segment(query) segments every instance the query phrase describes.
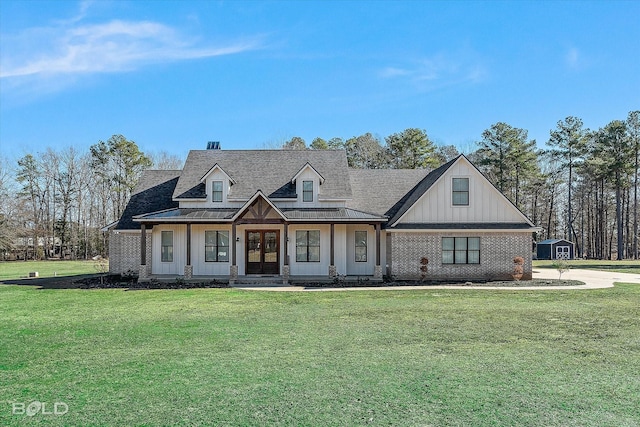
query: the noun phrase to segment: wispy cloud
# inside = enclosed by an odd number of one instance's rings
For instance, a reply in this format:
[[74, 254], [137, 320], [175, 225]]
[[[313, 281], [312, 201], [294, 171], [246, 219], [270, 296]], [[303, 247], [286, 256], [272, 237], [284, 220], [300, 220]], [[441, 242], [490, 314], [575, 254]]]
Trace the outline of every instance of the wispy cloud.
[[474, 55], [452, 54], [437, 54], [429, 57], [424, 57], [405, 62], [404, 64], [389, 66], [380, 70], [379, 77], [386, 79], [402, 79], [423, 87], [426, 86], [432, 88], [464, 83], [476, 83], [485, 79], [488, 73], [486, 67]]
[[149, 64], [212, 57], [237, 53], [259, 48], [261, 44], [260, 38], [238, 40], [220, 45], [201, 42], [194, 38], [187, 37], [174, 28], [159, 22], [114, 20], [95, 24], [81, 24], [88, 3], [83, 3], [80, 13], [72, 19], [47, 27], [31, 28], [18, 35], [3, 35], [0, 56], [0, 78], [7, 79], [32, 76], [76, 75], [94, 73], [110, 73], [134, 70]]
[[577, 48], [573, 47], [569, 48], [565, 55], [565, 63], [571, 68], [577, 68], [580, 64], [580, 53]]

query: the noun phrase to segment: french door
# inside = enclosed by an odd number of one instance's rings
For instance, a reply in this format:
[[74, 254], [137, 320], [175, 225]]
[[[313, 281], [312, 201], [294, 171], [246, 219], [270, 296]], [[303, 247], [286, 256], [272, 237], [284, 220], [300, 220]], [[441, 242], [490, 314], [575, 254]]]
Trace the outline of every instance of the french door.
[[246, 231], [246, 274], [279, 274], [279, 230], [255, 230], [253, 231]]

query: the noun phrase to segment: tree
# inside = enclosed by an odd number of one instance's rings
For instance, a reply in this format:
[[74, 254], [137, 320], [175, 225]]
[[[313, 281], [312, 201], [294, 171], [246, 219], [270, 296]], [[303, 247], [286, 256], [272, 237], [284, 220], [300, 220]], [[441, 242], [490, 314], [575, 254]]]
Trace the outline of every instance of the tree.
[[327, 141], [319, 137], [316, 137], [312, 142], [310, 146], [311, 149], [318, 150], [324, 150], [329, 148]]
[[550, 131], [550, 138], [548, 142], [549, 146], [554, 147], [549, 151], [553, 157], [561, 159], [559, 166], [562, 168], [566, 168], [568, 177], [567, 182], [567, 234], [569, 239], [573, 240], [577, 237], [573, 229], [573, 218], [572, 191], [574, 182], [573, 177], [574, 168], [582, 162], [582, 157], [585, 153], [586, 145], [586, 136], [588, 132], [584, 129], [582, 120], [573, 116], [569, 116], [562, 121], [558, 121], [556, 129]]
[[626, 161], [632, 154], [625, 122], [618, 120], [614, 120], [598, 131], [596, 135], [596, 150], [599, 155], [604, 161], [604, 166], [608, 176], [613, 182], [615, 190], [616, 210], [617, 240], [617, 259], [620, 260], [624, 258], [623, 223], [622, 202], [622, 191], [625, 184], [625, 176], [630, 173], [630, 163]]
[[[23, 185], [18, 195], [24, 198], [28, 201], [30, 212], [30, 218], [26, 218], [26, 222], [30, 222], [30, 227], [32, 231], [33, 247], [33, 258], [38, 259], [42, 256], [38, 251], [39, 238], [43, 223], [43, 211], [44, 205], [43, 200], [45, 193], [42, 181], [42, 170], [41, 166], [33, 155], [29, 154], [18, 160], [18, 169], [16, 177], [17, 182]], [[29, 255], [26, 253], [25, 258]]]
[[119, 218], [143, 170], [151, 166], [152, 162], [143, 152], [141, 152], [135, 142], [128, 140], [123, 135], [114, 135], [106, 142], [100, 141], [95, 145], [90, 147], [93, 159], [92, 165], [96, 168], [102, 179], [108, 182], [112, 185], [115, 207], [115, 218]]
[[303, 150], [307, 149], [306, 143], [303, 138], [295, 136], [290, 139], [291, 140], [286, 141], [282, 147], [282, 149], [289, 150]]
[[498, 122], [482, 133], [482, 139], [478, 144], [477, 159], [479, 165], [501, 192], [511, 199], [520, 208], [522, 184], [537, 172], [536, 163], [537, 157], [535, 140], [528, 140], [528, 132], [524, 129], [516, 128], [502, 122]]
[[385, 138], [392, 168], [401, 169], [408, 169], [427, 168], [436, 166], [438, 161], [435, 155], [435, 147], [428, 137], [426, 131], [415, 128], [408, 128], [402, 132], [393, 134]]
[[4, 157], [0, 156], [0, 199], [4, 201], [0, 205], [0, 250], [1, 258], [4, 259], [4, 254], [12, 250], [14, 246], [17, 235], [16, 234], [16, 225], [12, 219], [14, 216], [11, 207], [15, 199], [11, 192], [9, 181], [10, 179], [10, 173], [7, 160]]
[[328, 148], [331, 149], [345, 149], [345, 142], [342, 138], [336, 137], [330, 139], [327, 143]]
[[640, 147], [640, 109], [629, 113], [627, 118], [626, 125], [630, 146], [633, 152], [634, 171], [633, 174], [633, 228], [633, 255], [634, 259], [638, 259], [638, 183]]
[[388, 167], [388, 158], [386, 152], [382, 146], [379, 139], [375, 137], [370, 133], [348, 139], [344, 144], [345, 148], [349, 167], [363, 169], [374, 169]]
[[161, 170], [181, 170], [183, 166], [183, 160], [174, 154], [170, 154], [165, 151], [159, 151], [161, 152], [150, 153], [148, 157], [149, 157], [152, 163], [151, 168]]
[[440, 165], [441, 165], [457, 157], [460, 153], [454, 145], [445, 145], [441, 146], [438, 146], [435, 151], [434, 156], [438, 161]]

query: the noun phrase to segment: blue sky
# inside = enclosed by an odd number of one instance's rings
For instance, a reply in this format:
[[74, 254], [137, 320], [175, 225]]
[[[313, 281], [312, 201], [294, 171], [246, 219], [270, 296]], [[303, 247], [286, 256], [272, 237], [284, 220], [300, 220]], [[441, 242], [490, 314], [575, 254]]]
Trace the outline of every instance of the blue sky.
[[529, 137], [542, 146], [557, 122], [572, 114], [582, 118], [588, 128], [598, 128], [615, 119], [625, 119], [629, 111], [640, 109], [640, 1], [561, 2], [375, 1], [217, 1], [27, 1], [1, 0], [0, 5], [0, 154], [12, 159], [40, 150], [72, 146], [82, 149], [119, 133], [136, 142], [145, 151], [166, 151], [184, 158], [189, 149], [204, 149], [208, 140], [220, 140], [224, 149], [266, 148], [298, 135], [310, 143], [313, 138], [351, 137], [368, 132], [383, 137], [410, 127], [423, 128], [438, 145], [451, 144], [469, 152], [484, 130], [500, 120], [529, 131]]

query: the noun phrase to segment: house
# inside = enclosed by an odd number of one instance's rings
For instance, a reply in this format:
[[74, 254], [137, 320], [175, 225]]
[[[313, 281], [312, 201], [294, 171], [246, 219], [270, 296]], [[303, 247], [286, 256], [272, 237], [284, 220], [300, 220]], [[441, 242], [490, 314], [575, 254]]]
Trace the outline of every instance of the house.
[[536, 249], [537, 255], [537, 259], [544, 260], [567, 259], [574, 259], [574, 243], [563, 239], [548, 239], [537, 243]]
[[423, 170], [356, 170], [348, 167], [345, 151], [339, 150], [208, 150], [191, 150], [181, 171], [145, 171], [120, 220], [110, 226], [110, 273], [137, 273], [140, 280], [175, 277], [228, 280], [232, 283], [262, 276], [276, 277], [286, 283], [292, 280], [326, 280], [342, 275], [381, 280], [385, 274], [397, 279], [458, 280], [481, 280], [511, 278], [514, 256], [525, 258], [524, 277], [531, 278], [532, 232], [539, 230], [462, 155], [430, 172]]

